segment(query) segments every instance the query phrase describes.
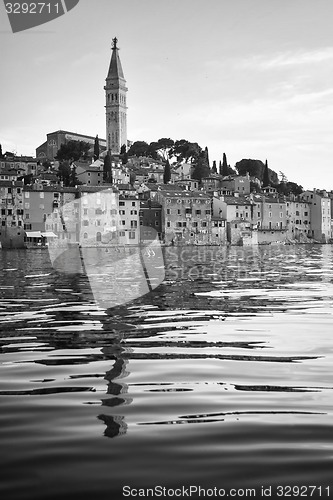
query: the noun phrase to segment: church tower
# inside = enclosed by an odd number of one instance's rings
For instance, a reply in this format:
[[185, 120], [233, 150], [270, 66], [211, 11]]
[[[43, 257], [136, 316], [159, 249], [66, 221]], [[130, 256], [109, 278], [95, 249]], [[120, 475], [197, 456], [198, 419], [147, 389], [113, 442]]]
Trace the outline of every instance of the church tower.
[[111, 154], [119, 154], [121, 147], [125, 144], [127, 149], [127, 113], [126, 98], [127, 88], [119, 56], [117, 44], [118, 40], [115, 37], [112, 41], [113, 43], [111, 60], [105, 86], [104, 86], [106, 101], [106, 132], [107, 150], [111, 152]]

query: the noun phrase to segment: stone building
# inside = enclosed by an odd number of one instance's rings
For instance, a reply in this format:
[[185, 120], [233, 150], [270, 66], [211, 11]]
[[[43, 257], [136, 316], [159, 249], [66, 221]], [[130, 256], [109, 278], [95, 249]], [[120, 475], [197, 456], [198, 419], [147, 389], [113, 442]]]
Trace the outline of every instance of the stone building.
[[23, 182], [18, 181], [0, 180], [0, 247], [5, 248], [19, 248], [24, 246], [24, 233], [23, 210]]
[[310, 208], [310, 237], [319, 242], [326, 243], [332, 238], [331, 221], [331, 200], [326, 190], [322, 191], [315, 189], [312, 191], [305, 191], [300, 196], [300, 200], [309, 202]]
[[155, 194], [155, 200], [159, 202], [162, 206], [162, 237], [166, 244], [211, 244], [211, 197], [202, 192], [188, 191], [173, 189], [166, 184], [163, 188], [157, 190]]

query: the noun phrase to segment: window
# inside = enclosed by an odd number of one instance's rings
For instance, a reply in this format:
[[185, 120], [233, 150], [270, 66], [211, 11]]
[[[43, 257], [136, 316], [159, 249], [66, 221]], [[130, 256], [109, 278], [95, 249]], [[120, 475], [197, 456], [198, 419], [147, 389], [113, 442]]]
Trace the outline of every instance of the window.
[[203, 221], [202, 220], [202, 225], [201, 223], [202, 227], [207, 227], [207, 222]]
[[137, 228], [137, 221], [135, 220], [131, 220], [131, 228]]
[[133, 231], [129, 231], [129, 239], [135, 239], [135, 234], [137, 234]]
[[84, 215], [87, 215], [88, 214], [88, 210], [89, 209], [85, 208], [83, 210]]
[[170, 215], [171, 213], [171, 209], [167, 209], [166, 212], [167, 215]]
[[123, 201], [119, 201], [119, 206], [123, 206], [124, 207], [125, 206], [125, 202]]
[[99, 226], [101, 225], [101, 220], [99, 219], [96, 220], [96, 225]]
[[280, 218], [283, 218], [283, 212], [280, 212]]
[[8, 209], [7, 212], [8, 215], [12, 215], [12, 209]]
[[44, 199], [44, 192], [40, 192], [39, 195], [40, 193], [40, 198], [43, 199]]
[[258, 211], [257, 216], [260, 217], [261, 215], [260, 211], [259, 213]]
[[137, 215], [137, 210], [131, 210], [130, 214], [133, 215]]
[[167, 227], [170, 228], [171, 224], [169, 220], [167, 223]]
[[98, 232], [96, 234], [96, 241], [99, 242], [101, 241], [101, 234], [102, 233]]
[[85, 232], [83, 236], [84, 239], [87, 239], [88, 237], [88, 233]]
[[9, 187], [8, 190], [8, 194], [12, 194], [12, 188]]
[[211, 210], [207, 210], [205, 211], [206, 215], [210, 215], [211, 214]]
[[181, 214], [181, 210], [179, 208], [177, 211], [178, 216], [179, 215]]
[[119, 215], [125, 215], [125, 210], [119, 210]]
[[83, 220], [83, 221], [82, 225], [85, 226], [89, 226], [89, 220]]
[[272, 216], [272, 212], [269, 212], [269, 216], [271, 219]]
[[119, 231], [119, 235], [120, 237], [124, 237], [125, 235], [125, 231]]
[[111, 215], [117, 215], [117, 210], [115, 209], [111, 209], [110, 212]]
[[135, 207], [136, 206], [136, 202], [134, 201], [132, 201], [132, 207]]
[[30, 209], [30, 203], [25, 203], [25, 209]]
[[101, 208], [97, 208], [96, 210], [95, 208], [95, 214], [97, 215], [101, 215], [102, 213], [102, 212]]
[[30, 197], [30, 193], [29, 192], [25, 192], [25, 198], [29, 198]]
[[155, 217], [158, 217], [159, 216], [159, 212], [157, 211], [155, 211]]

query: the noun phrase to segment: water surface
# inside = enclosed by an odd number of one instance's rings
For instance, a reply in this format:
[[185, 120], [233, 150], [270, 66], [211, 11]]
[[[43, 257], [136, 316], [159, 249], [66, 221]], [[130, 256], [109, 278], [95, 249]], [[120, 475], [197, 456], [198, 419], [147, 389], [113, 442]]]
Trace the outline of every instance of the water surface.
[[204, 488], [255, 488], [258, 498], [262, 487], [315, 485], [311, 498], [333, 497], [333, 431], [332, 418], [333, 384], [332, 370], [333, 362], [333, 250], [330, 245], [297, 246], [165, 248], [166, 280], [150, 293], [125, 305], [107, 310], [96, 305], [86, 275], [60, 273], [53, 269], [46, 250], [1, 251], [0, 256], [0, 434], [3, 453], [0, 459], [1, 499], [109, 498], [126, 485], [135, 488], [162, 486], [169, 488], [194, 485]]

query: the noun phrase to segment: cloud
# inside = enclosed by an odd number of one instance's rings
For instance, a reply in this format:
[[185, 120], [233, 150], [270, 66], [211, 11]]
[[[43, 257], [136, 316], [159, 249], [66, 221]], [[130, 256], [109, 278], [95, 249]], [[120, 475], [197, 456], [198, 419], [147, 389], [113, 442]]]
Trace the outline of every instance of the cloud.
[[250, 69], [249, 68], [262, 70], [277, 69], [285, 68], [304, 65], [333, 61], [333, 47], [325, 47], [320, 49], [309, 51], [288, 51], [275, 54], [272, 58], [265, 55], [255, 55], [248, 58], [236, 61], [237, 67]]

